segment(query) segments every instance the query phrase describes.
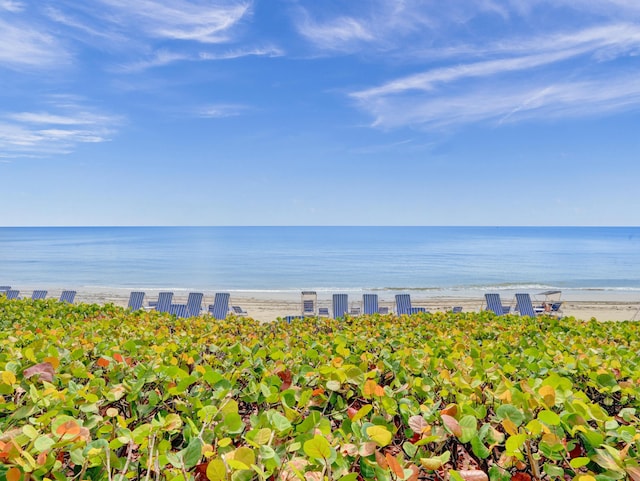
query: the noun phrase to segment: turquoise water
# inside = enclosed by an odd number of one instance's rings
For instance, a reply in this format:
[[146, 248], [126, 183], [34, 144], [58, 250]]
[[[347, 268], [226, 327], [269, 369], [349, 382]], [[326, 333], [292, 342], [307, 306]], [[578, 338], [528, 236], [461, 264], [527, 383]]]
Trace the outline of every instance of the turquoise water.
[[549, 288], [640, 292], [640, 227], [254, 227], [70, 227], [65, 228], [0, 228], [0, 284], [57, 287], [176, 288], [209, 290], [286, 291], [306, 289], [329, 290], [381, 290], [486, 291], [500, 289], [528, 290]]

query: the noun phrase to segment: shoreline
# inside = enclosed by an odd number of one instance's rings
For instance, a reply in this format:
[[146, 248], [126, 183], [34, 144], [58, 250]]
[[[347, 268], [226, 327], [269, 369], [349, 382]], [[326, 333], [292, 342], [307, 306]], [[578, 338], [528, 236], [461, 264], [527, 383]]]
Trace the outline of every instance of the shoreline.
[[[140, 290], [145, 292], [145, 307], [151, 300], [156, 300], [160, 291], [173, 291], [175, 303], [185, 303], [189, 292], [204, 292], [203, 309], [206, 311], [209, 304], [213, 303], [215, 292], [230, 292], [230, 305], [242, 307], [253, 319], [266, 322], [290, 315], [299, 315], [301, 311], [301, 290], [207, 290], [176, 288], [148, 288], [142, 289], [118, 287], [79, 287], [69, 286], [64, 289], [72, 289], [77, 291], [75, 303], [105, 304], [109, 302], [126, 308], [131, 290]], [[348, 293], [350, 307], [361, 306], [362, 293], [371, 292], [378, 294], [380, 307], [388, 307], [391, 313], [395, 304], [395, 293], [410, 293], [413, 306], [425, 307], [429, 311], [446, 311], [460, 305], [464, 312], [480, 312], [484, 307], [484, 291], [476, 290], [435, 289], [431, 290], [412, 289], [398, 290], [324, 289], [317, 289], [317, 306], [331, 309], [332, 293]], [[562, 315], [586, 321], [592, 318], [602, 321], [640, 320], [640, 292], [629, 290], [592, 290], [567, 289], [563, 291]], [[529, 292], [534, 303], [542, 299], [537, 294], [541, 289], [497, 290], [487, 292], [499, 292], [504, 306], [515, 307], [514, 292]], [[42, 287], [24, 286], [13, 286], [20, 291], [22, 297], [29, 297], [32, 291]], [[56, 287], [49, 290], [47, 298], [58, 298], [63, 288]]]

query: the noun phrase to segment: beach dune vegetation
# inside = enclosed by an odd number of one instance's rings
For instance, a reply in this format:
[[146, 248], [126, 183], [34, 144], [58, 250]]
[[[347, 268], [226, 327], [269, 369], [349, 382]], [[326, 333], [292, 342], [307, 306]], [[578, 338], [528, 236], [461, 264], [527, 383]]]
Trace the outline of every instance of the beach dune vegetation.
[[520, 481], [566, 479], [583, 481], [640, 480], [640, 357], [640, 332], [637, 322], [582, 322], [571, 318], [496, 316], [490, 313], [422, 313], [409, 316], [379, 315], [350, 317], [340, 320], [321, 318], [261, 323], [244, 316], [217, 321], [207, 316], [182, 319], [155, 312], [130, 311], [111, 305], [72, 305], [49, 300], [0, 300], [0, 476], [9, 480], [232, 480], [390, 480]]

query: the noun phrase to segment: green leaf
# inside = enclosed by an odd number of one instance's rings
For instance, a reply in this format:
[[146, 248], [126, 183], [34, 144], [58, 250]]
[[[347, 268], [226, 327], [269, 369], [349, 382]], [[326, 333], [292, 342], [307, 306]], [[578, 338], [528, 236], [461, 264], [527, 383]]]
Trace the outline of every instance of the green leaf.
[[498, 407], [496, 411], [497, 416], [502, 420], [507, 419], [511, 420], [516, 426], [520, 426], [526, 418], [523, 413], [513, 405], [505, 404]]
[[550, 426], [557, 426], [561, 424], [561, 419], [559, 415], [552, 411], [548, 410], [542, 410], [538, 415], [538, 419], [542, 422]]
[[190, 469], [200, 462], [202, 455], [202, 442], [197, 438], [193, 438], [184, 450], [183, 455], [183, 461], [186, 469]]
[[43, 453], [41, 452], [49, 451], [56, 442], [51, 438], [45, 435], [37, 437], [34, 443], [34, 447], [38, 453]]
[[585, 466], [590, 463], [590, 459], [587, 457], [578, 457], [571, 459], [570, 464], [571, 468], [578, 469]]
[[466, 443], [470, 441], [477, 433], [477, 421], [475, 417], [470, 415], [466, 415], [461, 418], [459, 422], [462, 431], [462, 435], [460, 436], [460, 440], [462, 443]]
[[289, 430], [292, 426], [289, 420], [283, 415], [276, 411], [270, 411], [270, 421], [273, 428], [279, 433], [283, 433]]
[[304, 452], [309, 456], [315, 459], [328, 459], [331, 453], [330, 445], [326, 438], [320, 435], [316, 435], [311, 439], [304, 443], [303, 448]]

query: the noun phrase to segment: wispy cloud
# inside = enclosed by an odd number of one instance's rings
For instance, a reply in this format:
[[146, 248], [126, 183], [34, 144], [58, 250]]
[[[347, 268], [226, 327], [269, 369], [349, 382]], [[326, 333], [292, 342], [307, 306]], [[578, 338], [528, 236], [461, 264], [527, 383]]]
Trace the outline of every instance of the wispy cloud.
[[45, 68], [56, 67], [69, 62], [70, 56], [59, 41], [53, 36], [34, 27], [18, 19], [6, 20], [0, 17], [0, 32], [2, 32], [0, 44], [0, 66], [19, 70], [27, 68]]
[[19, 1], [13, 0], [0, 0], [0, 8], [13, 13], [17, 13], [23, 11], [25, 7], [24, 3]]
[[241, 115], [249, 110], [248, 106], [236, 104], [211, 104], [197, 110], [197, 115], [202, 118], [224, 118], [237, 116]]
[[[636, 55], [640, 50], [640, 27], [628, 23], [603, 26], [527, 39], [514, 39], [507, 45], [490, 45], [484, 50], [476, 47], [473, 57], [498, 57], [490, 60], [469, 61], [451, 66], [434, 68], [421, 72], [397, 78], [380, 85], [352, 92], [351, 97], [356, 100], [359, 106], [374, 117], [374, 125], [387, 128], [410, 126], [438, 127], [488, 120], [513, 121], [538, 115], [542, 117], [598, 114], [638, 107], [640, 103], [634, 83], [627, 79], [637, 77], [637, 72], [631, 73], [617, 68], [608, 73], [608, 67], [621, 58]], [[580, 72], [580, 82], [568, 81], [576, 70]], [[571, 95], [571, 89], [575, 89], [575, 95]]]
[[250, 13], [251, 3], [245, 2], [232, 1], [213, 4], [204, 1], [166, 0], [98, 0], [104, 5], [111, 8], [111, 20], [128, 27], [135, 25], [151, 37], [178, 40], [186, 40], [204, 43], [220, 43], [229, 41], [231, 29]]
[[42, 156], [71, 153], [80, 143], [95, 143], [109, 141], [117, 128], [122, 122], [121, 118], [90, 109], [71, 96], [53, 96], [45, 103], [50, 110], [33, 112], [8, 112], [0, 113], [0, 150], [5, 158], [10, 158]]
[[331, 50], [348, 50], [363, 42], [369, 42], [375, 38], [364, 23], [356, 19], [349, 17], [340, 17], [324, 23], [315, 22], [306, 16], [305, 20], [297, 26], [299, 33], [301, 34], [320, 48]]

